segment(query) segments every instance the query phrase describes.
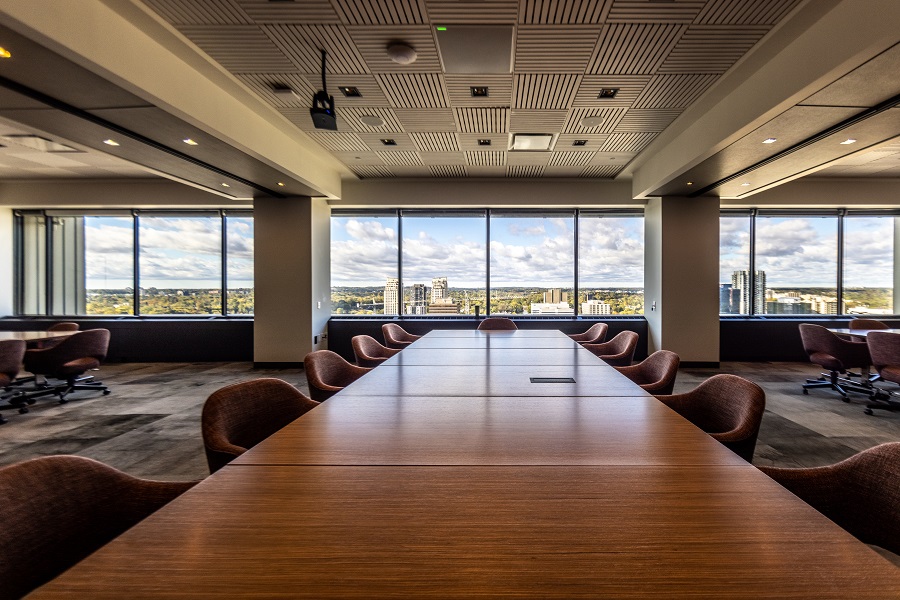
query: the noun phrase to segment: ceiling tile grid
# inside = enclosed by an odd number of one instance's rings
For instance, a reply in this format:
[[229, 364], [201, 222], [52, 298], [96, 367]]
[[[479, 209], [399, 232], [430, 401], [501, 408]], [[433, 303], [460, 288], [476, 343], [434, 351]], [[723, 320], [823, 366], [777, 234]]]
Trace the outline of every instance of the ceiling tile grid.
[[[328, 152], [345, 162], [358, 177], [438, 176], [571, 177], [612, 178], [743, 56], [802, 0], [423, 0], [142, 0], [146, 5]], [[513, 36], [508, 73], [445, 73], [437, 28], [454, 25], [509, 26]], [[335, 98], [338, 132], [315, 129], [308, 111], [314, 94], [321, 87], [321, 49], [327, 50], [327, 91]], [[551, 152], [509, 152], [509, 141], [514, 133], [549, 133], [558, 136]], [[388, 55], [387, 46], [400, 42], [414, 48], [417, 58], [410, 64], [395, 63]], [[275, 87], [290, 87], [296, 97], [274, 94]], [[615, 164], [603, 164], [610, 152], [616, 155]], [[600, 122], [584, 123], [586, 117], [598, 117]], [[394, 146], [384, 146], [382, 139], [394, 139]]]

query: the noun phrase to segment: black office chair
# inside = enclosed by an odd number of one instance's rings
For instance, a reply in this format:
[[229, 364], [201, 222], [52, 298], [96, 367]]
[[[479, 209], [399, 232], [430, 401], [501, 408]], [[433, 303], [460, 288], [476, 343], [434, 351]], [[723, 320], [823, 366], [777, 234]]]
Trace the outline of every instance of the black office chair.
[[839, 376], [851, 368], [868, 369], [871, 360], [866, 342], [843, 339], [826, 328], [816, 324], [799, 324], [799, 330], [803, 346], [809, 357], [810, 361], [828, 370], [828, 374], [822, 373], [818, 379], [810, 379], [802, 386], [804, 394], [808, 394], [808, 389], [819, 388], [829, 388], [837, 391], [845, 402], [849, 402], [848, 391], [869, 395], [873, 392], [871, 387], [865, 387], [866, 382], [855, 382]]
[[[0, 342], [0, 387], [4, 388], [9, 393], [4, 393], [0, 399], [5, 399], [13, 395], [9, 390], [9, 386], [13, 381], [21, 370], [23, 359], [26, 349], [26, 342], [22, 340], [5, 340]], [[0, 424], [4, 424], [8, 421], [0, 414]]]

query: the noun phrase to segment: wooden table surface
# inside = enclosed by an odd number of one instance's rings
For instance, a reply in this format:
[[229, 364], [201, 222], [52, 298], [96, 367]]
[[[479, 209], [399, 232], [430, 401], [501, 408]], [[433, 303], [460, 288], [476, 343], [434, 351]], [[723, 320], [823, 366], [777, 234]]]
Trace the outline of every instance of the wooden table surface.
[[[37, 598], [146, 599], [155, 598], [468, 598], [863, 599], [900, 598], [900, 570], [653, 398], [618, 383], [616, 370], [602, 364], [498, 366], [449, 365], [450, 377], [441, 377], [442, 351], [431, 348], [436, 364], [381, 366], [257, 446], [29, 597]], [[568, 390], [603, 381], [623, 394], [554, 394], [556, 384], [522, 384], [519, 378], [534, 372], [575, 374], [580, 381]], [[522, 348], [536, 341], [535, 355], [546, 351], [539, 340], [563, 341], [560, 334], [545, 337], [507, 336]], [[398, 394], [397, 380], [422, 388], [419, 394]], [[462, 393], [463, 374], [468, 373], [469, 394]], [[473, 335], [471, 350], [485, 351]], [[482, 393], [503, 388], [507, 394]]]
[[66, 337], [70, 336], [76, 332], [68, 331], [0, 331], [0, 341], [11, 340], [23, 340], [27, 342], [34, 342], [44, 340], [49, 338]]

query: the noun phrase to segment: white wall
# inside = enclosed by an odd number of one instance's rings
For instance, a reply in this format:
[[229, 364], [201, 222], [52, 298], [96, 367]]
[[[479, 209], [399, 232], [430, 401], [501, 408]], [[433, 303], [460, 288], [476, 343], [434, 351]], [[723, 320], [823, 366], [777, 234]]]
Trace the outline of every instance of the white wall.
[[331, 293], [330, 272], [331, 268], [330, 251], [330, 235], [331, 227], [330, 218], [331, 210], [324, 199], [311, 199], [311, 238], [312, 284], [311, 315], [313, 339], [311, 350], [327, 349], [327, 323], [331, 315]]
[[0, 208], [0, 317], [13, 315], [14, 305], [13, 291], [14, 283], [14, 257], [13, 234], [13, 213], [11, 209]]

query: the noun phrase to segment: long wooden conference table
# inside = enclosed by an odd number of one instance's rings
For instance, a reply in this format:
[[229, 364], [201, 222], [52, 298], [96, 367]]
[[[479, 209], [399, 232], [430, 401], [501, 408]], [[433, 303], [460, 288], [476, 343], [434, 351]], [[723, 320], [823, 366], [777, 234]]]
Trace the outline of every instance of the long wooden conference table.
[[559, 332], [435, 331], [425, 336], [33, 594], [33, 598], [454, 598], [463, 597], [608, 598], [886, 599], [900, 597], [900, 570], [861, 543]]

